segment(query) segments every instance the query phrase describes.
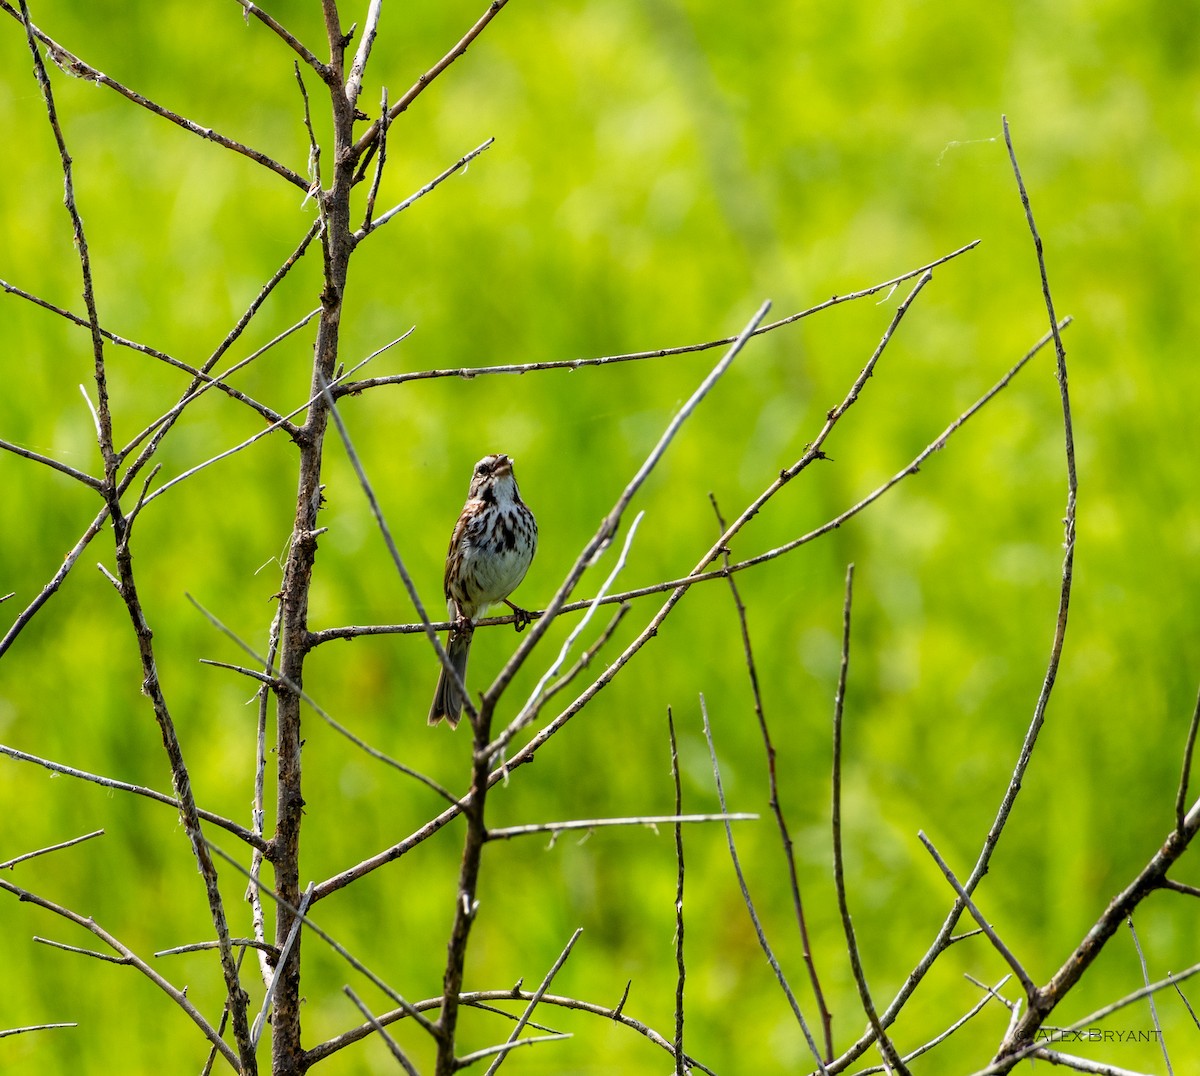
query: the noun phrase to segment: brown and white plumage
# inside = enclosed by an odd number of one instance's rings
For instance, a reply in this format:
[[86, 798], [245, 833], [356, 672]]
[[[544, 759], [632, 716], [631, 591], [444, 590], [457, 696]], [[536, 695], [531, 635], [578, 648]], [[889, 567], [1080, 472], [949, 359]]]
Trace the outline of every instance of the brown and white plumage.
[[[446, 562], [444, 588], [450, 619], [455, 622], [447, 641], [448, 657], [464, 683], [474, 623], [484, 616], [489, 606], [503, 601], [520, 614], [524, 612], [506, 600], [523, 579], [537, 549], [537, 525], [534, 516], [521, 499], [514, 476], [511, 459], [502, 453], [485, 456], [475, 466], [466, 503], [453, 530]], [[428, 721], [432, 726], [444, 718], [451, 727], [457, 726], [464, 702], [453, 680], [442, 667]]]

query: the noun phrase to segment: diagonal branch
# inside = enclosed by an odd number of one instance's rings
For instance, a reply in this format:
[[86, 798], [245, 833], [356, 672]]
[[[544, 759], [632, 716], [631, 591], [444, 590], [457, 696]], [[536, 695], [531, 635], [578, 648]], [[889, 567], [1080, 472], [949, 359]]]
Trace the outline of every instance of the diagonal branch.
[[[416, 82], [390, 109], [388, 115], [389, 122], [408, 109], [412, 103], [444, 70], [465, 53], [467, 49], [506, 4], [509, 0], [491, 0], [485, 12], [449, 52], [418, 78]], [[381, 128], [381, 123], [377, 119], [353, 146], [353, 156], [357, 158], [366, 153], [355, 181], [362, 178], [364, 168], [370, 157], [369, 150], [373, 149]]]
[[272, 16], [248, 0], [236, 0], [244, 10], [246, 18], [252, 15], [277, 36], [325, 81], [329, 82], [330, 74], [328, 67], [297, 38]]
[[91, 918], [82, 915], [0, 878], [0, 888], [16, 896], [20, 901], [31, 903], [55, 914], [89, 931], [119, 955], [119, 962], [133, 967], [152, 982], [183, 1010], [228, 1062], [236, 1074], [243, 1071], [236, 1054], [188, 998], [186, 988], [181, 990], [175, 987], [148, 964]]
[[[737, 336], [729, 336], [699, 343], [602, 357], [416, 371], [351, 382], [345, 385], [338, 395], [356, 395], [367, 389], [388, 385], [398, 385], [411, 381], [457, 377], [466, 380], [489, 375], [516, 374], [555, 369], [576, 370], [582, 368], [685, 355], [727, 346], [736, 342]], [[917, 277], [974, 249], [979, 244], [977, 240], [922, 266], [875, 285], [831, 298], [795, 313], [757, 327], [751, 335], [757, 336], [772, 332], [837, 305], [892, 291], [902, 283]]]
[[[195, 135], [244, 156], [267, 168], [302, 190], [307, 190], [308, 184], [304, 177], [261, 152], [183, 117], [120, 83], [96, 69], [56, 42], [34, 25], [30, 24], [32, 35], [44, 44], [53, 62], [67, 74], [113, 89], [129, 100]], [[18, 21], [23, 21], [21, 13], [6, 0], [0, 0], [0, 8]]]

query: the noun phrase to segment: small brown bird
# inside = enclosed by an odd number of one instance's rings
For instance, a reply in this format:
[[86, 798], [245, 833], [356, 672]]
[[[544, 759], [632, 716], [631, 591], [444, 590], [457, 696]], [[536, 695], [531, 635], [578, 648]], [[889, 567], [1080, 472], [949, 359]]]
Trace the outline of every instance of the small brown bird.
[[[486, 456], [475, 465], [465, 505], [452, 532], [445, 568], [444, 587], [450, 619], [455, 622], [447, 641], [448, 657], [464, 683], [474, 624], [483, 617], [489, 605], [504, 602], [518, 615], [518, 631], [526, 625], [528, 614], [506, 599], [522, 581], [536, 551], [538, 531], [535, 517], [520, 497], [510, 457], [501, 453]], [[461, 718], [463, 698], [443, 666], [427, 722], [433, 726], [444, 718], [454, 728]]]

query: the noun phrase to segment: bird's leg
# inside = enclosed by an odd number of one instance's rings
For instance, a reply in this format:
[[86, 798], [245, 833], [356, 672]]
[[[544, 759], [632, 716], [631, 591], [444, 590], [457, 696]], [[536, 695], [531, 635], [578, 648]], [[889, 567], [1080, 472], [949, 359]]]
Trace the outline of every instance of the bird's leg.
[[511, 609], [514, 615], [514, 624], [515, 630], [519, 633], [536, 618], [535, 614], [529, 611], [519, 607], [507, 599], [503, 599], [504, 603]]
[[452, 618], [453, 626], [451, 630], [468, 638], [473, 634], [474, 623], [470, 618], [465, 615], [457, 600], [451, 599], [453, 606], [453, 614]]

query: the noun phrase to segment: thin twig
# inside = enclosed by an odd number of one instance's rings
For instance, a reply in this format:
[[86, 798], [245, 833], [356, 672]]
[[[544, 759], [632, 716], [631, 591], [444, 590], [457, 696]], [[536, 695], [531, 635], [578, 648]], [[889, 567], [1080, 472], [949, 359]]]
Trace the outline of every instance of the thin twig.
[[576, 640], [586, 628], [599, 605], [624, 568], [635, 536], [644, 514], [640, 511], [630, 526], [620, 553], [615, 564], [594, 598], [587, 613], [571, 631], [563, 643], [557, 656], [535, 685], [528, 699], [502, 733], [489, 743], [486, 749], [489, 756], [500, 755], [520, 730], [535, 720], [545, 701], [544, 690], [565, 662]]
[[[1007, 982], [1011, 975], [1007, 975], [994, 987], [984, 986], [985, 994], [970, 1010], [937, 1036], [905, 1055], [902, 1060], [907, 1063], [935, 1048], [963, 1026], [983, 1009], [989, 1001], [994, 999], [1003, 1001], [996, 992]], [[888, 1072], [887, 1065], [878, 1065], [855, 1071], [855, 1076], [873, 1076], [878, 1073]]]
[[[227, 384], [218, 377], [211, 377], [188, 363], [156, 348], [124, 337], [101, 326], [101, 333], [105, 340], [118, 346], [152, 358], [186, 373], [199, 381], [210, 382], [211, 386], [223, 392], [231, 398], [248, 406], [271, 421], [274, 416], [270, 409], [239, 390]], [[68, 310], [50, 302], [0, 278], [0, 290], [20, 297], [82, 328], [91, 328], [87, 320]], [[127, 453], [127, 449], [118, 455], [122, 458]]]
[[[653, 1044], [673, 1055], [673, 1046], [669, 1040], [644, 1023], [626, 1015], [623, 1010], [629, 988], [616, 1007], [608, 1007], [566, 996], [546, 994], [541, 999], [542, 1004], [591, 1014], [614, 1022], [640, 1034]], [[315, 1064], [374, 1033], [375, 1029], [370, 1022], [347, 1031], [307, 1051], [306, 1058], [310, 1064]], [[503, 1001], [529, 1001], [533, 996], [533, 992], [516, 988], [504, 990], [465, 992], [459, 998], [461, 1005], [490, 1009], [489, 1003]], [[422, 1013], [437, 1010], [443, 1004], [441, 996], [414, 1003], [411, 1008]], [[385, 1026], [411, 1015], [404, 1010], [397, 1009], [377, 1017], [378, 1023]], [[689, 1055], [686, 1060], [688, 1066], [711, 1076], [716, 1076], [714, 1071]]]
[[[407, 109], [418, 96], [452, 63], [459, 58], [506, 4], [508, 0], [491, 0], [485, 12], [448, 53], [418, 78], [416, 82], [391, 108], [387, 115], [388, 123]], [[382, 125], [381, 121], [375, 121], [353, 146], [353, 156], [357, 158], [372, 148], [379, 136]], [[358, 179], [362, 176], [361, 170]]]
[[[185, 954], [195, 952], [210, 951], [218, 947], [218, 943], [214, 941], [204, 941], [177, 946], [162, 950], [155, 951], [153, 955], [157, 958]], [[243, 949], [251, 948], [267, 953], [274, 958], [278, 958], [278, 950], [274, 946], [253, 938], [231, 938], [230, 942], [235, 947]]]
[[841, 818], [841, 774], [843, 718], [849, 667], [854, 564], [849, 564], [846, 573], [842, 623], [841, 657], [834, 705], [832, 743], [832, 792], [831, 817], [834, 881], [839, 912], [847, 944], [851, 971], [859, 994], [861, 1006], [876, 1037], [876, 1041], [888, 1067], [903, 1076], [909, 1076], [908, 1070], [881, 1024], [866, 979], [849, 910], [844, 877]]
[[342, 990], [346, 995], [360, 1011], [383, 1041], [396, 1060], [410, 1076], [419, 1076], [418, 1072], [399, 1046], [375, 1016], [349, 985], [345, 985]]
[[[917, 474], [927, 459], [945, 447], [951, 437], [1009, 384], [1015, 377], [1053, 338], [1047, 332], [1007, 373], [934, 439], [905, 467], [858, 502], [820, 526], [781, 546], [717, 569], [706, 570], [713, 557], [721, 555], [735, 529], [728, 528], [723, 545], [689, 575], [629, 591], [608, 595], [599, 605], [616, 604], [713, 580], [721, 579], [778, 558], [839, 528], [908, 477]], [[418, 633], [424, 630], [423, 624], [392, 624], [388, 625], [361, 625], [326, 629], [312, 633], [310, 641], [313, 646], [336, 640], [346, 640], [363, 636]], [[515, 616], [507, 615], [482, 619], [475, 628], [515, 623]], [[563, 604], [558, 613], [578, 612], [592, 605], [591, 599]], [[435, 630], [444, 631], [453, 626], [449, 621], [433, 623]], [[532, 615], [538, 619], [546, 613], [534, 611]], [[1065, 328], [1071, 321], [1067, 317], [1060, 325]]]
[[[0, 754], [21, 761], [32, 763], [54, 772], [99, 785], [110, 789], [132, 793], [172, 807], [179, 811], [181, 802], [176, 798], [143, 786], [117, 780], [77, 769], [0, 744]], [[198, 812], [201, 819], [228, 831], [252, 847], [265, 851], [268, 845], [264, 839], [237, 823], [201, 808]]]
[[[759, 943], [790, 1005], [820, 1071], [824, 1076], [828, 1072], [820, 1050], [810, 1030], [792, 990], [767, 939], [750, 894], [736, 849], [731, 827], [727, 822], [725, 826], [728, 847], [741, 892]], [[725, 795], [704, 697], [701, 693], [700, 702], [704, 732], [708, 746], [719, 803], [723, 812], [727, 810]]]
[[[1152, 993], [1147, 999], [1151, 1017], [1163, 1054], [1168, 1076], [1173, 1076], [1174, 1072], [1169, 1056]], [[1131, 915], [1125, 919], [1130, 931], [1141, 968], [1144, 984], [1149, 987], [1150, 983], [1147, 963]]]
[[374, 177], [366, 200], [362, 228], [367, 229], [373, 221], [376, 201], [386, 161], [387, 135], [389, 126], [388, 111], [388, 91], [385, 85], [381, 92], [381, 110], [380, 129], [378, 141], [378, 150]]
[[[588, 367], [685, 355], [727, 346], [735, 342], [735, 335], [694, 344], [600, 357], [472, 367], [434, 369], [399, 374], [350, 382], [341, 389], [338, 395], [355, 395], [370, 388], [402, 384], [410, 381], [446, 378], [474, 379], [481, 376], [524, 373], [556, 369], [575, 370]], [[923, 275], [935, 268], [975, 248], [979, 244], [976, 240], [944, 256], [892, 279], [854, 292], [838, 295], [780, 319], [759, 326], [750, 335], [757, 336], [769, 333], [835, 306], [893, 290], [900, 284]]]
[[0, 1039], [27, 1033], [45, 1030], [65, 1028], [73, 1028], [79, 1025], [73, 1022], [67, 1022], [65, 1023], [50, 1023], [20, 1027], [8, 1029], [0, 1029]]
[[623, 603], [618, 609], [604, 630], [592, 645], [584, 651], [571, 668], [546, 688], [541, 696], [541, 705], [544, 707], [548, 700], [569, 686], [581, 672], [588, 668], [592, 660], [611, 638], [620, 623], [628, 613], [632, 607], [629, 603]]
[[652, 828], [662, 825], [680, 826], [684, 824], [744, 821], [759, 821], [758, 813], [728, 812], [705, 814], [678, 814], [586, 819], [491, 828], [487, 832], [487, 840], [504, 840], [522, 836], [546, 833], [558, 834], [562, 832], [624, 826], [642, 826]]
[[[217, 1047], [236, 1073], [242, 1072], [238, 1056], [186, 996], [186, 990], [177, 989], [131, 950], [89, 917], [85, 917], [67, 908], [0, 878], [0, 888], [12, 894], [22, 901], [34, 904], [79, 926], [93, 934], [118, 954], [117, 962], [132, 966], [152, 982], [183, 1010], [213, 1045]], [[84, 951], [93, 956], [106, 956]]]
[[22, 862], [73, 846], [106, 834], [102, 828], [89, 833], [31, 852], [24, 854], [4, 862], [0, 862], [0, 870], [10, 869]]
[[1184, 827], [1191, 767], [1198, 728], [1200, 724], [1200, 693], [1198, 693], [1197, 700], [1190, 723], [1185, 746], [1181, 776], [1175, 806], [1176, 825], [1177, 831], [1182, 831]]
[[[1065, 640], [1072, 585], [1076, 522], [1077, 481], [1065, 359], [1060, 324], [1053, 313], [1044, 261], [1042, 242], [1036, 228], [1005, 120], [1005, 137], [1023, 205], [1033, 237], [1043, 284], [1043, 293], [1051, 323], [1049, 334], [1055, 345], [1057, 371], [1062, 409], [1068, 492], [1064, 521], [1065, 549], [1054, 632], [1044, 678], [1014, 769], [971, 873], [963, 884], [963, 892], [971, 894], [987, 872], [993, 854], [1010, 816], [1035, 749], [1055, 683]], [[955, 902], [930, 946], [914, 968], [881, 1018], [884, 1027], [891, 1023], [943, 951], [966, 905], [960, 897]], [[853, 1044], [839, 1059], [839, 1064], [847, 1064], [859, 1056], [873, 1041], [873, 1032], [868, 1032]], [[1026, 1032], [1037, 1025], [1037, 1017], [1032, 1008], [1022, 1020]], [[1010, 378], [1022, 364], [1009, 373]]]
[[[766, 717], [750, 633], [748, 615], [735, 579], [729, 574], [728, 582], [739, 624], [742, 644], [759, 730], [767, 760], [769, 802], [782, 843], [793, 907], [810, 981], [821, 1018], [826, 1059], [833, 1057], [832, 1018], [821, 985], [813, 955], [801, 893], [792, 837], [783, 812], [778, 790], [776, 752]], [[710, 491], [709, 498], [716, 516], [719, 534], [725, 535], [728, 526], [714, 495]], [[722, 551], [722, 562], [727, 569], [731, 560], [727, 545]]]
[[236, 0], [244, 10], [247, 17], [252, 15], [276, 35], [325, 81], [328, 81], [329, 75], [327, 65], [320, 61], [313, 52], [273, 17], [248, 0]]
[[87, 319], [92, 339], [94, 379], [97, 387], [98, 401], [96, 417], [99, 446], [104, 464], [105, 483], [111, 484], [115, 476], [115, 463], [104, 351], [104, 339], [99, 329], [100, 322], [94, 291], [89, 248], [81, 216], [75, 200], [73, 163], [59, 121], [52, 89], [36, 40], [36, 32], [32, 23], [26, 0], [20, 0], [20, 20], [24, 26], [28, 46], [34, 62], [34, 72], [45, 106], [48, 121], [57, 145], [64, 182], [64, 203], [72, 223], [73, 239], [79, 261]]
[[320, 312], [320, 308], [314, 308], [292, 325], [246, 357], [215, 377], [185, 364], [178, 364], [183, 369], [192, 374], [196, 383], [183, 397], [166, 412], [154, 420], [128, 442], [118, 455], [123, 460], [140, 444], [164, 425], [174, 421], [182, 410], [211, 389], [218, 388], [231, 397], [250, 406], [269, 423], [282, 428], [291, 436], [295, 436], [297, 427], [272, 409], [258, 403], [227, 384], [226, 379], [234, 373], [246, 367], [308, 324]]
[[245, 876], [280, 908], [298, 920], [328, 945], [352, 967], [370, 981], [400, 1007], [400, 1011], [414, 1019], [427, 1032], [436, 1037], [436, 1027], [391, 987], [323, 929], [315, 923], [309, 915], [300, 913], [299, 909], [281, 898], [277, 892], [251, 876], [249, 871], [234, 858], [210, 841], [211, 850]]
[[[302, 176], [261, 152], [198, 124], [143, 96], [99, 71], [53, 40], [41, 30], [31, 24], [32, 35], [45, 45], [52, 61], [67, 74], [113, 89], [129, 100], [193, 134], [247, 157], [303, 189], [307, 186]], [[5, 0], [0, 0], [0, 8], [18, 21], [22, 21], [21, 13]]]
[[985, 918], [936, 848], [923, 832], [918, 832], [918, 838], [924, 845], [962, 901], [998, 952], [1010, 966], [1023, 988], [1028, 999], [1032, 1001], [1038, 990], [1029, 975], [1016, 957]]
[[265, 668], [266, 672], [208, 659], [201, 659], [201, 663], [229, 669], [273, 686], [282, 684], [297, 692], [300, 698], [319, 716], [337, 732], [372, 757], [421, 782], [450, 803], [458, 803], [457, 798], [433, 779], [392, 758], [368, 744], [335, 719], [316, 702], [304, 689], [289, 680], [272, 667], [273, 659], [260, 656], [253, 648], [212, 613], [205, 608], [190, 594], [184, 594], [194, 607], [213, 625]]
[[257, 1048], [280, 977], [278, 969], [282, 968], [294, 946], [311, 899], [313, 887], [311, 883], [303, 893], [296, 916], [289, 931], [285, 942], [278, 952], [278, 957], [275, 963], [277, 970], [266, 990], [260, 1010], [251, 1029], [251, 1041], [253, 1046]]
[[[675, 848], [677, 868], [676, 897], [675, 902], [676, 928], [675, 943], [677, 972], [675, 998], [675, 1030], [674, 1047], [676, 1076], [686, 1076], [684, 1045], [684, 1025], [685, 1021], [684, 998], [686, 975], [684, 944], [685, 927], [684, 910], [685, 861], [682, 824], [677, 820], [674, 825]], [[672, 779], [674, 790], [674, 809], [677, 816], [682, 814], [682, 795], [676, 734], [672, 712], [669, 706], [667, 711]]]
[[456, 1060], [456, 1067], [466, 1067], [487, 1057], [498, 1054], [504, 1057], [515, 1048], [525, 1046], [531, 1046], [541, 1043], [569, 1040], [573, 1035], [564, 1033], [557, 1033], [548, 1035], [531, 1037], [480, 1049], [464, 1055]]
[[[495, 142], [495, 138], [489, 138], [477, 147], [460, 158], [404, 200], [374, 219], [367, 222], [353, 234], [352, 241], [356, 243], [382, 226], [422, 197], [429, 193], [459, 171], [465, 169], [469, 162], [487, 150]], [[352, 394], [343, 391], [340, 395]]]
[[103, 486], [102, 480], [70, 466], [65, 463], [0, 438], [0, 448], [20, 457], [44, 464], [70, 477], [96, 491], [100, 491]]
[[[493, 1062], [486, 1071], [485, 1076], [493, 1076], [507, 1057], [512, 1046], [517, 1046], [520, 1033], [528, 1024], [538, 1004], [547, 992], [555, 977], [569, 956], [575, 944], [583, 932], [583, 928], [577, 928], [528, 1002], [524, 1011], [518, 1019], [503, 1047], [504, 1052], [498, 1054]], [[531, 1042], [536, 1040], [525, 1040]]]

